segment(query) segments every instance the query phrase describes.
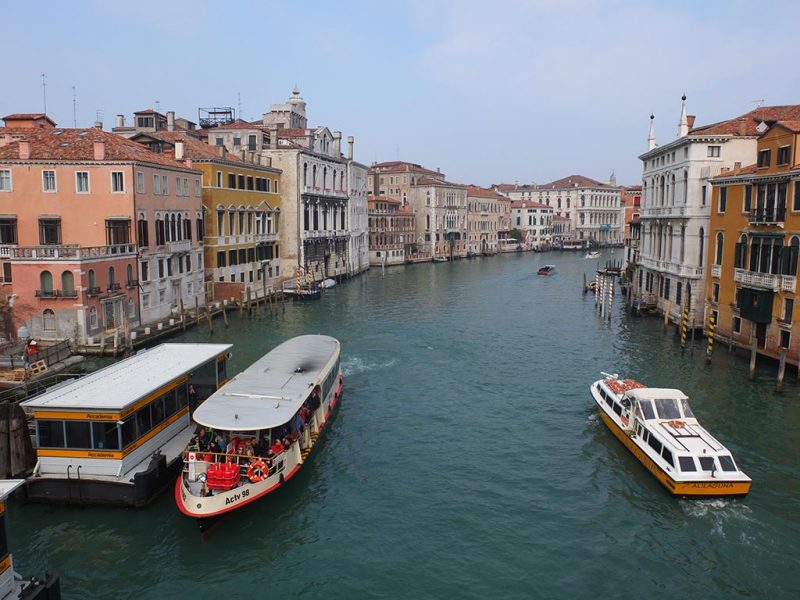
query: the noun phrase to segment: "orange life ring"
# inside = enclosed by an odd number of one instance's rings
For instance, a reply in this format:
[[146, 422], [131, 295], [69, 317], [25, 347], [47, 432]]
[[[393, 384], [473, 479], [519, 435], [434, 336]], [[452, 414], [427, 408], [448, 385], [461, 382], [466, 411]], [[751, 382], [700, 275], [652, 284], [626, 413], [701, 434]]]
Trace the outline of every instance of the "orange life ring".
[[685, 424], [683, 421], [677, 420], [670, 420], [672, 421], [668, 421], [668, 424], [674, 428], [679, 429], [680, 429], [684, 428]]
[[247, 471], [247, 476], [251, 483], [257, 483], [262, 481], [269, 476], [269, 470], [267, 465], [263, 460], [257, 459], [250, 462]]

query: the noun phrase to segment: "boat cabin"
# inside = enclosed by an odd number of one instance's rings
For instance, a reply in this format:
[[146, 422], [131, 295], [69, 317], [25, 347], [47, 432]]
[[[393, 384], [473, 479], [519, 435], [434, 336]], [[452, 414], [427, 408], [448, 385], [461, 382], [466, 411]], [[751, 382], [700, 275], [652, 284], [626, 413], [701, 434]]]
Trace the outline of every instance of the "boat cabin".
[[[101, 501], [107, 498], [101, 493], [94, 499], [97, 486], [75, 489], [68, 482], [77, 479], [87, 484], [92, 479], [120, 484], [128, 482], [137, 474], [148, 470], [154, 451], [164, 455], [168, 464], [180, 458], [180, 454], [191, 435], [190, 413], [227, 381], [227, 364], [231, 344], [162, 344], [83, 377], [49, 389], [44, 393], [21, 404], [34, 419], [37, 462], [33, 476], [28, 479], [29, 496], [37, 498], [37, 487], [43, 496], [59, 500]], [[67, 485], [57, 486], [54, 480], [67, 479]]]

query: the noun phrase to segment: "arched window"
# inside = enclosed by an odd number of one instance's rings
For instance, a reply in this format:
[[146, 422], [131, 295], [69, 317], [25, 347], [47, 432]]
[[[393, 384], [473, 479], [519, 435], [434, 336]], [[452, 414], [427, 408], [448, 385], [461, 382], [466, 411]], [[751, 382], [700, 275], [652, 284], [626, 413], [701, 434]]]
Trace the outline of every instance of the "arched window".
[[49, 271], [45, 270], [40, 273], [40, 296], [53, 296], [53, 279], [52, 275]]
[[698, 266], [702, 267], [704, 263], [704, 229], [701, 227], [699, 230], [699, 255]]
[[718, 232], [716, 239], [715, 265], [720, 265], [722, 264], [724, 236], [722, 232]]
[[108, 284], [109, 290], [113, 290], [114, 289], [115, 281], [115, 270], [113, 266], [108, 268]]
[[317, 169], [316, 165], [312, 165], [312, 185], [315, 189], [317, 186]]
[[45, 309], [42, 314], [42, 324], [43, 330], [48, 331], [56, 331], [56, 320], [54, 311], [50, 309]]
[[307, 182], [308, 168], [308, 164], [304, 162], [303, 167], [303, 185], [307, 187], [308, 180]]
[[136, 319], [136, 305], [133, 299], [132, 298], [128, 300], [128, 317], [132, 319]]
[[131, 264], [127, 264], [126, 275], [126, 281], [128, 286], [132, 286], [133, 284], [134, 279], [133, 274], [133, 268]]
[[64, 295], [70, 297], [74, 296], [75, 287], [74, 284], [74, 274], [70, 271], [63, 271], [61, 277], [61, 285]]
[[98, 324], [97, 315], [97, 308], [93, 306], [89, 310], [89, 328], [92, 329], [96, 328]]
[[183, 227], [182, 218], [180, 214], [176, 216], [176, 224], [175, 239], [180, 240], [184, 237], [182, 236], [183, 230], [182, 232]]
[[327, 167], [324, 167], [323, 170], [323, 189], [327, 189]]
[[798, 264], [798, 255], [800, 252], [800, 240], [797, 236], [793, 236], [790, 241], [789, 248], [789, 254], [788, 265], [786, 265], [786, 270], [788, 275], [797, 276]]
[[96, 286], [95, 273], [93, 269], [89, 269], [88, 273], [87, 274], [88, 285], [90, 292], [90, 293], [94, 293], [93, 291]]

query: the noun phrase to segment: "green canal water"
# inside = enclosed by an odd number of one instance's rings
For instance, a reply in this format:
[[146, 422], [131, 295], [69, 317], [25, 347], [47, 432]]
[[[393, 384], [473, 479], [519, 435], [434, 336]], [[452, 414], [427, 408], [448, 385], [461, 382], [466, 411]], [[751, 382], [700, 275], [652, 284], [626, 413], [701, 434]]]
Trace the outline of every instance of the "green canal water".
[[[284, 339], [307, 332], [334, 335], [342, 341], [345, 396], [312, 459], [281, 491], [224, 518], [202, 543], [195, 523], [178, 512], [170, 492], [141, 510], [52, 507], [12, 502], [9, 526], [18, 571], [25, 573], [60, 571], [65, 598], [660, 598], [798, 598], [800, 588], [800, 394], [793, 369], [786, 393], [774, 395], [775, 366], [759, 364], [759, 381], [747, 381], [747, 359], [717, 347], [712, 366], [705, 365], [700, 341], [682, 356], [674, 334], [664, 335], [659, 320], [631, 318], [616, 305], [610, 324], [596, 317], [593, 296], [580, 295], [582, 272], [591, 273], [594, 263], [572, 254], [527, 254], [374, 271], [329, 291], [317, 304], [288, 304], [279, 317], [232, 318], [228, 330], [217, 320], [212, 336], [204, 326], [186, 333], [181, 340], [235, 343], [232, 370], [240, 371]], [[587, 389], [603, 370], [634, 377], [654, 386], [679, 387], [690, 395], [697, 416], [729, 448], [755, 483], [745, 500], [678, 500], [671, 498], [607, 430], [597, 416]], [[534, 275], [541, 262], [555, 263], [559, 273], [549, 278]]]

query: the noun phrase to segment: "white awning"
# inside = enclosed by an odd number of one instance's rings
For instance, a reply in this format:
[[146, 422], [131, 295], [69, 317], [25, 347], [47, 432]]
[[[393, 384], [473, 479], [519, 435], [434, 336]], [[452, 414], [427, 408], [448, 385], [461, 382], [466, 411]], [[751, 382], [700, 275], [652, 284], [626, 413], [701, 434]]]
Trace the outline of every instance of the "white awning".
[[628, 397], [639, 400], [673, 399], [688, 399], [688, 397], [681, 391], [677, 389], [661, 388], [636, 388], [638, 389], [629, 390], [626, 394]]
[[210, 428], [227, 431], [250, 431], [267, 429], [279, 426], [289, 422], [339, 357], [340, 345], [336, 338], [320, 335], [306, 335], [293, 338], [279, 345], [234, 378], [200, 405], [192, 417], [196, 423]]

